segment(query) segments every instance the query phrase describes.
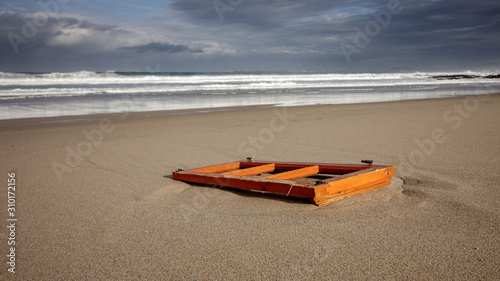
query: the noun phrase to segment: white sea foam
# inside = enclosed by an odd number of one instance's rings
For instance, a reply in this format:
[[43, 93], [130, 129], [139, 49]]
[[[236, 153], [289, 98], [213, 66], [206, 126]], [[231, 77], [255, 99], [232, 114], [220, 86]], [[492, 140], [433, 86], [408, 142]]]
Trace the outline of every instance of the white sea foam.
[[[443, 97], [500, 92], [500, 79], [472, 78], [473, 79], [439, 80], [432, 77], [439, 75], [450, 75], [454, 73], [390, 73], [380, 74], [368, 73], [356, 74], [314, 73], [294, 74], [254, 74], [250, 73], [224, 74], [191, 73], [187, 74], [157, 73], [132, 73], [79, 71], [81, 72], [32, 74], [0, 72], [0, 119], [5, 119], [116, 112], [185, 109], [273, 104], [284, 106], [374, 102]], [[480, 72], [467, 72], [466, 75], [484, 76], [496, 73]]]
[[[437, 87], [441, 85], [456, 85], [480, 83], [490, 83], [491, 79], [480, 78], [451, 80], [439, 80], [431, 77], [435, 75], [447, 75], [451, 73], [397, 73], [375, 74], [370, 73], [360, 74], [335, 74], [331, 73], [323, 74], [207, 74], [173, 75], [160, 73], [126, 74], [120, 74], [113, 72], [98, 73], [89, 71], [79, 71], [81, 72], [61, 73], [29, 74], [0, 72], [0, 99], [82, 96], [87, 95], [116, 94], [161, 94], [197, 92], [205, 94], [209, 91], [282, 90], [330, 88], [341, 91], [349, 88], [413, 86]], [[466, 74], [482, 76], [490, 74], [474, 72]]]

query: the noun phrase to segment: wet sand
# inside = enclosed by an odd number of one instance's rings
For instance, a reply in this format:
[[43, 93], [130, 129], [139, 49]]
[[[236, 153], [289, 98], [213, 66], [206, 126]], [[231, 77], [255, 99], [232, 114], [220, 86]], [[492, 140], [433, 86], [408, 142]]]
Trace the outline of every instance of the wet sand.
[[[368, 104], [316, 106], [285, 108], [254, 108], [193, 114], [150, 113], [122, 115], [118, 114], [76, 118], [0, 121], [0, 169], [4, 184], [0, 206], [2, 210], [1, 220], [7, 226], [7, 181], [9, 172], [16, 172], [16, 274], [7, 273], [8, 230], [1, 231], [2, 280], [56, 279], [111, 280], [167, 279], [180, 280], [294, 280], [311, 279], [430, 280], [441, 279], [464, 280], [494, 280], [500, 278], [500, 95]], [[179, 168], [186, 169], [244, 159], [248, 156], [262, 160], [338, 163], [359, 163], [361, 159], [373, 159], [375, 164], [394, 164], [398, 173], [390, 186], [318, 207], [305, 199], [189, 184], [172, 180], [171, 172]]]

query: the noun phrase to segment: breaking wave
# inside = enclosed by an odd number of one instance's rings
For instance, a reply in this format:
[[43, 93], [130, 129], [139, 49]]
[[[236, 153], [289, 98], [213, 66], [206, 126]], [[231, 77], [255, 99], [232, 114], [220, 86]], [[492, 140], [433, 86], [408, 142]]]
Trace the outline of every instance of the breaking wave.
[[[305, 89], [329, 89], [333, 91], [344, 91], [369, 87], [394, 87], [421, 88], [438, 87], [442, 85], [456, 85], [491, 82], [491, 79], [480, 78], [468, 79], [440, 80], [432, 77], [438, 75], [448, 75], [452, 73], [370, 73], [348, 74], [326, 73], [272, 73], [268, 74], [258, 73], [185, 73], [155, 72], [125, 72], [109, 71], [105, 72], [80, 71], [76, 72], [20, 73], [0, 72], [0, 100], [27, 98], [40, 98], [103, 95], [143, 95], [198, 94], [208, 95], [212, 93], [217, 94], [221, 91], [236, 92], [256, 90], [263, 91]], [[492, 73], [480, 72], [466, 72], [467, 75], [485, 76]]]

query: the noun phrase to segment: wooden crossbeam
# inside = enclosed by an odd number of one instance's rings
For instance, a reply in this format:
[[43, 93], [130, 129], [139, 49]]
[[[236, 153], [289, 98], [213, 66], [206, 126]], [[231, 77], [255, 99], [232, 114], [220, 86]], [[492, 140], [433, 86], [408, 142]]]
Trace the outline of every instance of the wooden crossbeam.
[[278, 181], [271, 179], [267, 179], [260, 177], [249, 177], [245, 176], [237, 177], [228, 177], [227, 175], [219, 174], [209, 174], [196, 172], [182, 171], [174, 172], [173, 179], [198, 183], [232, 187], [237, 188], [267, 192], [291, 195], [294, 196], [299, 196], [311, 198], [315, 197], [315, 189], [308, 186], [293, 183], [293, 181]]
[[188, 170], [193, 172], [212, 173], [219, 173], [228, 171], [240, 168], [240, 162], [234, 162], [225, 164], [210, 166], [196, 169]]
[[281, 173], [268, 176], [264, 177], [270, 179], [275, 179], [290, 180], [295, 179], [302, 178], [318, 174], [319, 172], [319, 166], [310, 166], [305, 168], [297, 169]]
[[245, 169], [237, 170], [223, 173], [221, 173], [225, 175], [246, 176], [252, 176], [261, 174], [271, 172], [275, 170], [275, 165], [274, 163], [272, 164], [268, 164]]
[[291, 162], [282, 162], [260, 161], [246, 161], [240, 163], [240, 168], [246, 168], [263, 165], [267, 164], [274, 163], [277, 170], [291, 170], [298, 169], [311, 166], [312, 165], [319, 165], [319, 173], [336, 174], [344, 174], [359, 171], [371, 167], [379, 168], [383, 168], [387, 166], [379, 165], [353, 164], [343, 164], [321, 163], [317, 163]]

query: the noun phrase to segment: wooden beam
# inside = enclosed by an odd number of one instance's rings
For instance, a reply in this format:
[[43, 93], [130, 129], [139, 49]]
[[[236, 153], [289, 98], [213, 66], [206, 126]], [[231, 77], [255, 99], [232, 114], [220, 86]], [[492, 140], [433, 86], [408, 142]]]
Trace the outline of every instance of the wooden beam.
[[225, 175], [244, 176], [252, 176], [261, 174], [271, 172], [275, 170], [275, 165], [273, 164], [268, 164], [264, 165], [254, 167], [238, 170], [223, 173], [221, 173]]
[[227, 177], [226, 175], [216, 174], [180, 171], [181, 172], [173, 172], [173, 179], [202, 184], [207, 184], [225, 186], [244, 189], [275, 193], [312, 198], [316, 195], [313, 187], [296, 184], [292, 181], [282, 181], [271, 179], [267, 179], [260, 177], [249, 177], [245, 176], [237, 177]]
[[318, 174], [319, 170], [319, 166], [310, 166], [305, 168], [297, 169], [281, 173], [268, 176], [264, 177], [266, 178], [271, 179], [276, 179], [289, 180], [301, 178], [310, 176]]
[[378, 165], [356, 164], [342, 164], [320, 163], [292, 162], [281, 162], [259, 161], [240, 161], [240, 168], [245, 168], [263, 165], [267, 164], [274, 163], [277, 170], [291, 170], [298, 169], [315, 165], [319, 166], [319, 173], [340, 174], [344, 174], [359, 171], [370, 168], [383, 168], [387, 166], [383, 165]]
[[385, 180], [387, 177], [390, 181], [391, 176], [395, 175], [395, 166], [385, 166], [385, 168], [371, 168], [356, 172], [351, 173], [328, 179], [324, 180], [324, 184], [319, 185], [315, 187], [316, 193], [316, 197], [320, 197], [326, 195], [344, 191], [361, 186], [368, 185], [373, 183], [377, 181]]
[[312, 202], [319, 206], [325, 205], [334, 201], [339, 200], [353, 196], [359, 194], [373, 190], [390, 184], [390, 179], [383, 181], [378, 181], [372, 184], [364, 185], [344, 191], [340, 191], [336, 193], [326, 195], [319, 197], [310, 198]]
[[237, 169], [240, 168], [240, 162], [234, 162], [225, 164], [211, 166], [195, 169], [190, 170], [188, 171], [207, 173], [219, 173]]
[[395, 175], [395, 170], [394, 166], [382, 169], [376, 169], [372, 171], [364, 173], [354, 173], [347, 177], [347, 175], [344, 177], [339, 177], [340, 179], [335, 178], [331, 180], [326, 181], [328, 185], [327, 192], [330, 194], [349, 189], [349, 187], [354, 186], [361, 186], [368, 185], [375, 182], [379, 180], [391, 179], [391, 176]]

